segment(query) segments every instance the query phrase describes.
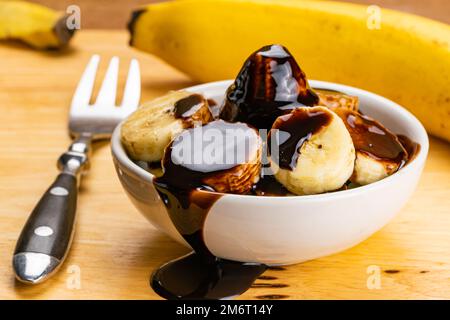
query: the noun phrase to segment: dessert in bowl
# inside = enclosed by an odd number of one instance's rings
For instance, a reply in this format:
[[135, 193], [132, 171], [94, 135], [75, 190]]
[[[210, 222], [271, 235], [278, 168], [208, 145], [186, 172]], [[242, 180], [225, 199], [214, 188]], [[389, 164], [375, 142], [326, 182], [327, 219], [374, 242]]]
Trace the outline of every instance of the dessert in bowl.
[[[112, 138], [113, 159], [122, 185], [136, 207], [152, 224], [179, 242], [192, 247], [197, 253], [163, 266], [153, 277], [152, 287], [164, 297], [193, 297], [220, 298], [243, 292], [268, 265], [293, 264], [338, 252], [357, 244], [384, 226], [408, 200], [417, 185], [428, 151], [427, 134], [418, 120], [402, 107], [389, 100], [364, 90], [322, 81], [308, 81], [287, 50], [280, 46], [272, 46], [258, 51], [249, 58], [235, 81], [224, 81], [205, 84], [178, 91], [145, 105], [116, 129]], [[226, 135], [228, 129], [238, 129], [245, 134], [245, 142], [250, 146], [240, 160], [230, 163], [203, 162], [183, 164], [176, 155], [184, 152], [205, 153], [207, 148], [184, 149], [200, 129]], [[179, 267], [170, 274], [180, 282], [196, 270], [204, 275], [217, 274], [218, 270], [241, 283], [230, 289], [221, 287], [219, 278], [213, 277], [215, 291], [194, 285], [175, 294], [176, 289], [164, 287], [164, 269], [174, 265]], [[261, 75], [263, 85], [256, 85], [255, 75]], [[273, 143], [278, 147], [278, 154], [271, 153]], [[263, 137], [256, 129], [266, 130], [267, 138]], [[272, 87], [276, 76], [278, 86]], [[236, 150], [234, 146], [223, 150]], [[274, 55], [267, 58], [267, 51]], [[244, 82], [247, 90], [241, 90]], [[219, 150], [224, 144], [218, 143]]]

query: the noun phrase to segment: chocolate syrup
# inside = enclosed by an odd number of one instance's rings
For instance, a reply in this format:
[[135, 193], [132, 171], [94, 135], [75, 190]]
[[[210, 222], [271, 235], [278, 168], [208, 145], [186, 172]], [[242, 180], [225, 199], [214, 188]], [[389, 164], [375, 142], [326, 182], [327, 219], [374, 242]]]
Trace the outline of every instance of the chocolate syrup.
[[406, 161], [405, 165], [412, 161], [417, 155], [420, 151], [420, 144], [417, 143], [411, 140], [411, 139], [404, 135], [398, 134], [397, 136], [400, 142], [403, 146], [407, 152], [408, 156], [407, 163]]
[[368, 117], [349, 110], [341, 109], [335, 111], [343, 120], [352, 138], [356, 151], [362, 152], [371, 157], [378, 160], [396, 164], [400, 166], [404, 165], [408, 159], [408, 153], [400, 142], [397, 136], [388, 130], [378, 122]]
[[294, 110], [290, 113], [279, 117], [275, 122], [268, 136], [268, 151], [272, 150], [272, 144], [277, 142], [279, 150], [279, 155], [272, 155], [272, 159], [277, 163], [280, 168], [291, 170], [295, 169], [301, 148], [305, 142], [309, 140], [313, 134], [317, 133], [331, 122], [332, 118], [329, 112], [325, 112], [321, 110], [300, 108]]
[[220, 259], [210, 262], [206, 261], [203, 255], [196, 253], [192, 253], [188, 255], [164, 265], [157, 270], [152, 276], [151, 285], [155, 292], [167, 299], [217, 299], [230, 298], [243, 293], [250, 288], [253, 283], [267, 268], [266, 265], [245, 263]]
[[239, 121], [247, 123], [259, 129], [270, 129], [276, 118], [299, 106], [315, 106], [320, 99], [309, 86], [305, 74], [287, 49], [280, 45], [270, 45], [262, 48], [254, 53], [247, 59], [234, 82], [227, 90], [225, 102], [220, 114], [220, 118], [230, 121]]
[[219, 118], [220, 110], [220, 105], [218, 105], [216, 101], [212, 99], [207, 99], [208, 105], [211, 113], [214, 119], [218, 119]]
[[212, 107], [217, 106], [217, 102], [213, 99], [209, 98], [211, 99], [207, 99], [207, 101], [210, 107]]
[[264, 175], [253, 188], [251, 194], [258, 196], [284, 196], [291, 195], [289, 191], [280, 183], [275, 179], [274, 175]]
[[193, 94], [189, 96], [188, 96], [177, 101], [174, 105], [174, 114], [176, 118], [188, 118], [191, 116], [203, 106], [204, 100], [203, 96], [199, 94]]
[[[180, 150], [189, 153], [191, 149], [183, 148], [183, 139], [189, 138], [189, 133], [203, 128], [193, 128], [185, 131], [167, 147], [163, 160], [164, 174], [154, 179], [154, 185], [159, 194], [176, 229], [191, 246], [194, 253], [168, 263], [160, 267], [152, 276], [151, 285], [156, 292], [167, 299], [217, 299], [230, 297], [241, 294], [249, 288], [255, 279], [265, 271], [265, 265], [231, 261], [217, 258], [208, 250], [203, 237], [203, 229], [206, 218], [211, 207], [222, 196], [209, 185], [205, 184], [206, 181], [231, 169], [238, 164], [224, 164], [218, 163], [214, 166], [202, 162], [188, 165], [178, 160], [175, 156]], [[227, 124], [222, 121], [216, 121], [207, 125], [214, 129], [223, 129]], [[235, 152], [232, 147], [225, 150]]]

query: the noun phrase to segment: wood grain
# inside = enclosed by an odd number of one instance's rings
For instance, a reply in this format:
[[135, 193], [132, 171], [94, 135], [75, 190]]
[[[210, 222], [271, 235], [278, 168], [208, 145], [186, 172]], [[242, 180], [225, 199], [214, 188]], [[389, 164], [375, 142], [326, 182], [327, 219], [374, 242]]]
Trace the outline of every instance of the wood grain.
[[[188, 251], [153, 228], [134, 208], [123, 192], [114, 171], [107, 142], [97, 146], [92, 161], [92, 169], [83, 180], [79, 202], [77, 230], [70, 255], [58, 274], [43, 285], [29, 287], [15, 282], [11, 266], [11, 258], [16, 239], [28, 215], [43, 192], [56, 176], [55, 160], [69, 144], [66, 129], [66, 117], [71, 96], [85, 64], [93, 53], [99, 53], [105, 59], [117, 54], [126, 63], [133, 56], [140, 60], [143, 79], [143, 101], [172, 90], [193, 84], [186, 77], [152, 57], [126, 47], [127, 37], [125, 32], [83, 30], [75, 37], [72, 48], [63, 54], [35, 52], [19, 45], [0, 44], [0, 284], [0, 299], [150, 299], [159, 298], [148, 286], [149, 274], [161, 264]], [[257, 286], [244, 294], [242, 299], [286, 298], [299, 299], [387, 299], [450, 298], [450, 145], [437, 139], [431, 139], [430, 155], [418, 189], [407, 205], [391, 223], [369, 239], [351, 249], [339, 254], [278, 270], [268, 270], [264, 278], [257, 281]], [[376, 265], [380, 268], [381, 289], [367, 289], [367, 267]], [[81, 288], [77, 289], [70, 285], [78, 269], [80, 270]], [[126, 70], [126, 64], [122, 62], [122, 81]], [[107, 65], [103, 60], [101, 75]]]

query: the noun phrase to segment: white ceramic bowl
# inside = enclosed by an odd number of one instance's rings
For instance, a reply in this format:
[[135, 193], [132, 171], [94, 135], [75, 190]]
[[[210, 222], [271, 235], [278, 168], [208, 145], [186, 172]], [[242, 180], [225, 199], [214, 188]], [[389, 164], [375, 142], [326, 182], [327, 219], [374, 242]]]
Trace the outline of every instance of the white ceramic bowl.
[[[378, 120], [395, 133], [406, 135], [421, 146], [420, 151], [413, 161], [393, 175], [372, 184], [354, 189], [317, 195], [282, 197], [269, 197], [227, 194], [221, 197], [212, 207], [205, 222], [204, 237], [207, 247], [216, 256], [232, 260], [273, 264], [292, 264], [324, 256], [344, 250], [353, 246], [364, 240], [388, 223], [410, 198], [418, 182], [427, 156], [429, 144], [426, 132], [420, 122], [410, 113], [400, 106], [389, 100], [369, 92], [351, 87], [322, 81], [309, 81], [312, 87], [336, 90], [359, 97], [362, 112]], [[112, 135], [112, 154], [119, 178], [126, 192], [139, 211], [156, 227], [184, 245], [188, 245], [175, 229], [152, 183], [153, 176], [130, 160], [127, 156], [120, 142], [120, 125]], [[220, 81], [192, 87], [186, 90], [200, 93], [221, 103], [226, 89], [232, 81]]]

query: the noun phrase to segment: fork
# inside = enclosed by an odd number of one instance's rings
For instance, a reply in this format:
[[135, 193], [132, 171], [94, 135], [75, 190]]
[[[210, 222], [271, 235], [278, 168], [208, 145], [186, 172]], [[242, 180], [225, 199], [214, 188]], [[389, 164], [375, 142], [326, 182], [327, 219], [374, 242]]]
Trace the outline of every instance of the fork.
[[136, 109], [139, 103], [140, 95], [140, 74], [138, 60], [132, 59], [130, 65], [121, 105], [115, 105], [119, 63], [118, 57], [113, 57], [110, 62], [94, 105], [89, 104], [100, 59], [99, 55], [93, 55], [90, 60], [79, 82], [71, 103], [69, 118], [69, 133], [74, 140], [67, 151], [60, 156], [57, 165], [60, 172], [53, 184], [49, 187], [32, 212], [23, 228], [15, 248], [13, 259], [13, 268], [17, 279], [22, 282], [30, 284], [40, 283], [50, 277], [63, 262], [70, 248], [74, 232], [78, 188], [81, 174], [88, 170], [92, 142], [110, 138], [112, 132], [118, 123]]

